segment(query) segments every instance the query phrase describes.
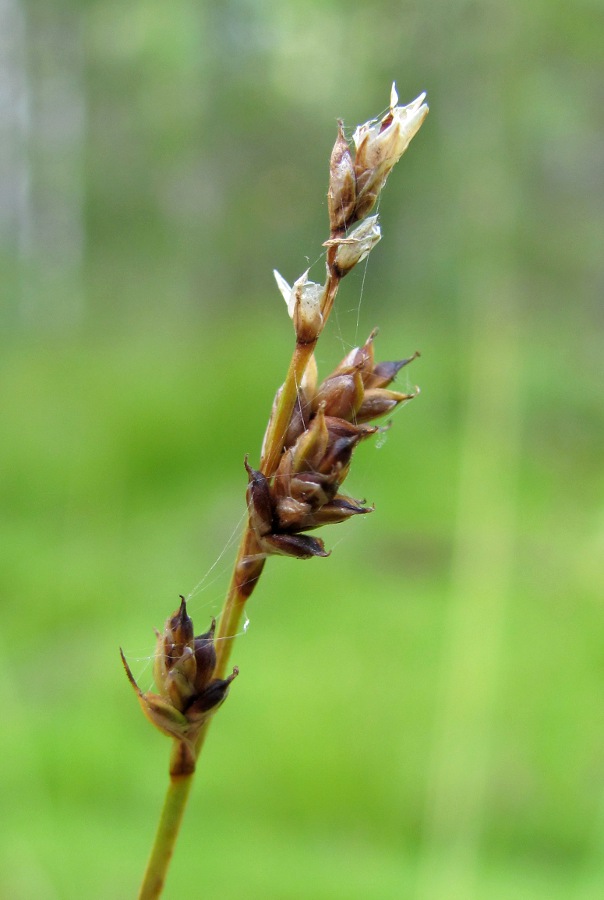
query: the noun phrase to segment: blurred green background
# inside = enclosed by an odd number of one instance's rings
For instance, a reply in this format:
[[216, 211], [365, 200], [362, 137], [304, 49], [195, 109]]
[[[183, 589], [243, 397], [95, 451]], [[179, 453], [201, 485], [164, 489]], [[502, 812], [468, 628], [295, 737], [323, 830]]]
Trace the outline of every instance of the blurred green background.
[[422, 387], [421, 397], [398, 413], [384, 442], [360, 447], [347, 489], [377, 506], [375, 515], [325, 531], [329, 560], [272, 560], [249, 607], [250, 626], [233, 651], [242, 672], [210, 733], [165, 897], [438, 900], [442, 898], [599, 898], [604, 896], [603, 404], [602, 101], [604, 6], [599, 0], [399, 3], [142, 0], [95, 2], [2, 0], [0, 153], [1, 663], [0, 898], [133, 898], [145, 862], [166, 784], [169, 743], [146, 724], [120, 667], [121, 644], [144, 688], [150, 687], [154, 633], [185, 592], [199, 632], [219, 610], [243, 515], [244, 453], [256, 463], [267, 414], [289, 359], [293, 332], [270, 272], [276, 266], [291, 283], [309, 264], [320, 281], [327, 168], [338, 115], [352, 127], [386, 107], [393, 78], [405, 103], [426, 89], [432, 113], [387, 184], [380, 210], [384, 237], [365, 270], [346, 278], [318, 359], [323, 375], [377, 324], [381, 360], [423, 351], [398, 382]]

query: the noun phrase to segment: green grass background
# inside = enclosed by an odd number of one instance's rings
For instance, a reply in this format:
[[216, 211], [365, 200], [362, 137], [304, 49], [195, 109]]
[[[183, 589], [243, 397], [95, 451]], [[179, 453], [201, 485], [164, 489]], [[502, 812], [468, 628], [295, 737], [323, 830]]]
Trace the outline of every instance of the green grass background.
[[[377, 323], [380, 360], [423, 352], [398, 381], [423, 388], [419, 398], [397, 413], [384, 441], [360, 447], [346, 488], [376, 506], [375, 513], [322, 534], [333, 555], [324, 561], [271, 560], [249, 606], [249, 627], [232, 653], [241, 673], [211, 730], [166, 889], [166, 897], [418, 900], [533, 898], [595, 900], [604, 894], [603, 555], [601, 225], [597, 164], [603, 117], [597, 100], [602, 4], [359, 4], [178, 3], [169, 7], [153, 2], [24, 5], [22, 43], [34, 121], [60, 73], [87, 108], [79, 139], [54, 144], [33, 128], [21, 158], [31, 178], [32, 245], [22, 253], [18, 216], [2, 247], [0, 628], [0, 899], [133, 898], [145, 862], [165, 788], [169, 743], [144, 721], [120, 665], [121, 644], [144, 688], [150, 687], [154, 633], [185, 592], [199, 632], [220, 609], [244, 509], [244, 453], [256, 462], [271, 400], [287, 366], [293, 333], [269, 271], [276, 265], [290, 281], [318, 257], [325, 230], [326, 164], [338, 114], [352, 126], [385, 105], [393, 76], [404, 102], [428, 88], [432, 113], [386, 187], [381, 208], [384, 236], [365, 271], [347, 278], [318, 358], [323, 375]], [[76, 210], [83, 250], [74, 263], [58, 224], [42, 216], [49, 201], [55, 210]], [[71, 109], [58, 90], [54, 116]]]

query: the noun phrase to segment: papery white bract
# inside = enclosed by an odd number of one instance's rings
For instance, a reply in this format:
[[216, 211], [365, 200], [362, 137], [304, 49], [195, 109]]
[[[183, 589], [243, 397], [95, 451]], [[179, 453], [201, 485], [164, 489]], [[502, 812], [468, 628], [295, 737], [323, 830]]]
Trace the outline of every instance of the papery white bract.
[[391, 92], [391, 103], [389, 111], [381, 120], [373, 120], [358, 126], [353, 135], [353, 141], [356, 148], [355, 165], [357, 188], [357, 219], [361, 218], [369, 212], [381, 190], [392, 168], [398, 161], [421, 126], [428, 112], [428, 106], [424, 101], [427, 94], [423, 93], [407, 106], [397, 106], [398, 96], [394, 83]]
[[333, 239], [325, 242], [325, 246], [337, 246], [335, 261], [335, 265], [341, 277], [348, 273], [355, 265], [364, 260], [372, 249], [381, 239], [381, 231], [378, 221], [378, 215], [368, 217], [345, 237]]
[[325, 294], [326, 286], [308, 280], [308, 270], [301, 275], [291, 287], [278, 271], [274, 270], [274, 276], [278, 287], [288, 307], [288, 315], [292, 318], [298, 339], [307, 342], [316, 339], [323, 327], [322, 304]]

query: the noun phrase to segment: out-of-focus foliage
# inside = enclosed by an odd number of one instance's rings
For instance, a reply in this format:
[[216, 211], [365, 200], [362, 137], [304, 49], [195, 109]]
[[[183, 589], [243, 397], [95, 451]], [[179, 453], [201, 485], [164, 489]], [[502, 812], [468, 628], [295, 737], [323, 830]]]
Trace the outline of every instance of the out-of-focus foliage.
[[349, 492], [377, 505], [374, 515], [323, 535], [334, 551], [329, 560], [272, 560], [249, 608], [251, 624], [232, 657], [242, 672], [212, 729], [166, 895], [262, 898], [599, 898], [604, 891], [602, 720], [604, 554], [602, 354], [602, 3], [596, 2], [303, 3], [232, 2], [0, 2], [0, 291], [0, 440], [1, 754], [0, 896], [9, 898], [131, 897], [140, 877], [167, 777], [168, 743], [146, 726], [121, 670], [117, 647], [122, 643], [143, 691], [151, 686], [152, 631], [219, 560], [188, 606], [200, 630], [219, 611], [243, 506], [245, 452], [256, 463], [264, 425], [291, 348], [291, 324], [270, 273], [276, 265], [290, 283], [312, 262], [311, 278], [321, 279], [321, 243], [327, 236], [326, 177], [337, 116], [351, 128], [387, 105], [392, 78], [404, 103], [426, 89], [432, 112], [384, 190], [380, 211], [384, 237], [363, 274], [346, 279], [318, 360], [323, 375], [377, 324], [379, 359], [423, 351], [401, 384], [421, 383], [422, 395], [398, 415], [381, 444], [359, 449]]

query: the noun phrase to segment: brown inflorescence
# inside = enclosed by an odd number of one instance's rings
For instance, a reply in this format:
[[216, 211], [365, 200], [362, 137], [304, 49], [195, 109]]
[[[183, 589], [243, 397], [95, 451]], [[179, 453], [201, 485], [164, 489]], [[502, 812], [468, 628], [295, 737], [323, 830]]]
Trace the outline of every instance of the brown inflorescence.
[[187, 614], [185, 598], [181, 596], [181, 606], [167, 619], [162, 633], [156, 632], [157, 643], [154, 667], [154, 679], [159, 693], [141, 692], [122, 653], [122, 658], [127, 675], [137, 695], [143, 711], [149, 720], [162, 732], [183, 742], [191, 750], [202, 725], [226, 698], [230, 684], [238, 673], [236, 667], [227, 679], [214, 678], [216, 666], [216, 653], [214, 643], [215, 619], [206, 633], [195, 636], [191, 618]]
[[332, 233], [338, 234], [347, 230], [355, 223], [363, 219], [372, 209], [393, 167], [400, 158], [419, 129], [428, 112], [424, 93], [407, 106], [399, 106], [396, 89], [393, 84], [389, 111], [382, 119], [365, 122], [356, 129], [353, 136], [354, 156], [345, 138], [341, 121], [338, 122], [338, 133], [330, 161], [330, 183], [328, 191], [328, 206]]
[[327, 554], [322, 540], [303, 533], [326, 524], [334, 524], [373, 510], [362, 502], [340, 493], [340, 488], [349, 471], [353, 451], [360, 442], [380, 430], [371, 421], [390, 412], [401, 403], [414, 397], [416, 393], [402, 393], [388, 388], [398, 371], [418, 355], [398, 361], [375, 363], [373, 345], [375, 329], [364, 345], [353, 349], [321, 384], [317, 383], [316, 366], [311, 365], [301, 389], [285, 438], [280, 461], [271, 479], [246, 464], [249, 482], [247, 494], [250, 524], [262, 553], [266, 555], [280, 554], [304, 559]]
[[221, 705], [238, 670], [221, 679], [238, 616], [261, 575], [266, 557], [277, 554], [303, 559], [328, 555], [322, 540], [307, 533], [321, 526], [340, 523], [374, 508], [341, 492], [356, 445], [381, 429], [371, 423], [418, 394], [395, 391], [390, 386], [400, 369], [417, 357], [375, 364], [373, 344], [377, 332], [373, 331], [363, 346], [352, 349], [329, 376], [319, 384], [314, 350], [331, 312], [340, 280], [368, 255], [382, 237], [377, 215], [369, 215], [392, 169], [418, 131], [428, 111], [424, 93], [407, 106], [399, 106], [394, 84], [386, 116], [359, 125], [348, 143], [341, 120], [331, 157], [328, 196], [330, 235], [326, 242], [326, 283], [311, 282], [308, 269], [291, 285], [277, 272], [273, 273], [295, 329], [296, 347], [286, 381], [276, 396], [262, 450], [260, 470], [253, 469], [246, 460], [249, 527], [244, 534], [222, 618], [222, 660], [218, 665], [214, 641], [215, 621], [206, 633], [195, 636], [184, 598], [157, 638], [154, 675], [158, 693], [142, 692], [122, 654], [125, 670], [145, 714], [158, 729], [178, 741], [170, 770], [173, 777], [192, 774], [208, 717]]

